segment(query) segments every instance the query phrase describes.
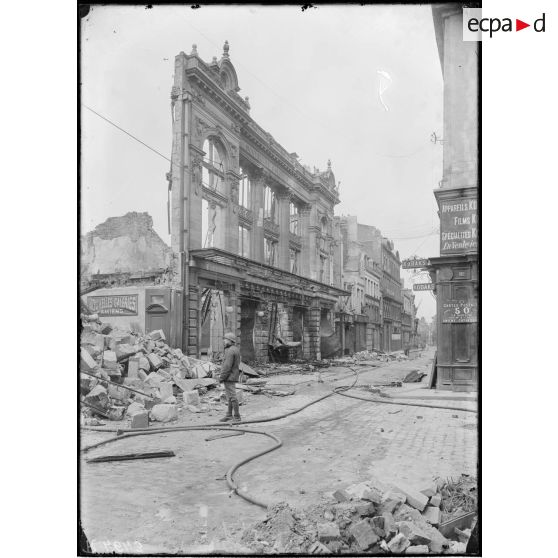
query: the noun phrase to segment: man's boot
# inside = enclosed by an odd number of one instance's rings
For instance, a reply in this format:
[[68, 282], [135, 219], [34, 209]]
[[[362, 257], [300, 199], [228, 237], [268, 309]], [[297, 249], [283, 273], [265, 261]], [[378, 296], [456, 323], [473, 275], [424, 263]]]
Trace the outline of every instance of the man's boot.
[[233, 424], [240, 423], [241, 419], [239, 409], [239, 405], [238, 401], [234, 401], [232, 402], [233, 406], [234, 416], [233, 420]]
[[220, 418], [220, 422], [225, 422], [232, 421], [233, 419], [232, 413], [233, 409], [233, 402], [229, 400], [228, 403], [228, 408], [226, 416], [221, 419]]

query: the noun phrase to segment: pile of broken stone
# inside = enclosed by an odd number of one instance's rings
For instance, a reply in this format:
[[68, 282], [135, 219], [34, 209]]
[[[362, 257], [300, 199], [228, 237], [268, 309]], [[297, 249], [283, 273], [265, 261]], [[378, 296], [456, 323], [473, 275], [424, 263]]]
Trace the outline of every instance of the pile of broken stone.
[[217, 366], [211, 362], [194, 359], [183, 354], [181, 350], [168, 347], [163, 330], [157, 330], [147, 334], [112, 327], [109, 323], [103, 323], [96, 314], [81, 316], [82, 324], [80, 351], [80, 384], [82, 425], [99, 425], [98, 417], [116, 421], [131, 418], [131, 428], [146, 428], [150, 421], [167, 422], [177, 419], [179, 398], [187, 409], [195, 413], [203, 410], [200, 399], [200, 394], [217, 385], [217, 381], [210, 377]]
[[466, 540], [449, 540], [438, 529], [441, 519], [442, 496], [440, 492], [443, 485], [442, 481], [434, 481], [423, 487], [415, 487], [404, 484], [388, 485], [372, 480], [335, 491], [331, 497], [336, 500], [297, 510], [283, 502], [269, 508], [266, 519], [244, 532], [241, 542], [247, 547], [260, 553], [297, 553], [320, 554], [363, 552], [375, 554], [461, 554], [466, 552]]

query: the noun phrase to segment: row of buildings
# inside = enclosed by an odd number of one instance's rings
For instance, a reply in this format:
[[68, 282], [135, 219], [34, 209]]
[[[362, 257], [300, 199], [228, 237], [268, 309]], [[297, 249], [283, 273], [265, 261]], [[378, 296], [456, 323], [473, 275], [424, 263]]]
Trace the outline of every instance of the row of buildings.
[[[170, 338], [188, 354], [200, 356], [221, 351], [224, 331], [235, 331], [244, 361], [268, 361], [271, 345], [291, 345], [293, 357], [316, 359], [374, 349], [385, 351], [405, 350], [417, 346], [417, 320], [413, 291], [403, 288], [400, 274], [401, 262], [394, 244], [373, 226], [358, 223], [355, 216], [334, 216], [334, 207], [340, 202], [338, 186], [329, 160], [325, 170], [302, 165], [298, 155], [285, 149], [250, 116], [250, 100], [240, 95], [236, 71], [229, 57], [229, 46], [226, 42], [220, 60], [202, 61], [194, 45], [190, 54], [181, 53], [175, 57], [174, 82], [171, 93], [173, 137], [172, 162], [167, 177], [170, 192], [171, 262], [155, 282], [147, 269], [114, 287], [88, 295], [89, 304], [108, 306], [113, 319], [130, 319], [131, 308], [120, 311], [105, 297], [120, 296], [135, 289], [145, 289], [134, 316], [147, 329], [157, 325], [167, 329]], [[96, 273], [97, 282], [104, 275]]]

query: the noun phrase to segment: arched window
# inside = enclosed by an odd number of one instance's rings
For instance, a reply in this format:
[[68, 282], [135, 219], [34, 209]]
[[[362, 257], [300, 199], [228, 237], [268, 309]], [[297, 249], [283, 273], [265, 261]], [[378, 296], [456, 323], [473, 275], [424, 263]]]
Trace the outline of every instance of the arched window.
[[251, 181], [248, 175], [241, 166], [240, 168], [241, 178], [239, 185], [239, 205], [247, 209], [250, 209], [251, 187]]
[[203, 149], [205, 153], [202, 164], [202, 182], [205, 187], [217, 192], [224, 193], [224, 167], [222, 161], [222, 159], [215, 141], [211, 137], [203, 143]]

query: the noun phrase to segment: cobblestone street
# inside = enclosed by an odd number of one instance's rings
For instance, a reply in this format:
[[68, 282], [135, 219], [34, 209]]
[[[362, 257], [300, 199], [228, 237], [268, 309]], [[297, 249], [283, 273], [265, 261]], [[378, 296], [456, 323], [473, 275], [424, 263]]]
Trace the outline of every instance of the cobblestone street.
[[[335, 395], [285, 419], [248, 427], [274, 434], [284, 442], [281, 448], [241, 468], [235, 476], [238, 485], [268, 503], [286, 501], [296, 506], [316, 503], [336, 489], [374, 476], [383, 481], [419, 482], [437, 476], [445, 477], [477, 473], [477, 436], [476, 413], [442, 409], [370, 403]], [[138, 451], [174, 450], [174, 458], [117, 463], [82, 463], [81, 490], [81, 515], [84, 529], [95, 550], [102, 552], [125, 548], [127, 552], [207, 552], [230, 549], [243, 528], [265, 516], [264, 510], [229, 492], [224, 476], [229, 467], [243, 458], [269, 446], [270, 440], [251, 434], [205, 442], [210, 433], [189, 431], [131, 438], [89, 452], [83, 457]], [[290, 375], [270, 378], [270, 382], [297, 384], [297, 393], [289, 397], [250, 396], [242, 409], [245, 419], [273, 416], [297, 408], [327, 392], [336, 385], [346, 385], [352, 380], [347, 370], [331, 368], [321, 374], [325, 383], [318, 383], [315, 376]], [[387, 364], [378, 368], [359, 370], [359, 384], [399, 380], [413, 368], [430, 369], [430, 355], [413, 361]], [[177, 424], [205, 424], [214, 422], [220, 412], [182, 415]], [[86, 431], [82, 435], [83, 446], [107, 438], [112, 434]], [[452, 406], [471, 407], [469, 402], [453, 401]], [[355, 389], [351, 393], [369, 398], [366, 391]]]

